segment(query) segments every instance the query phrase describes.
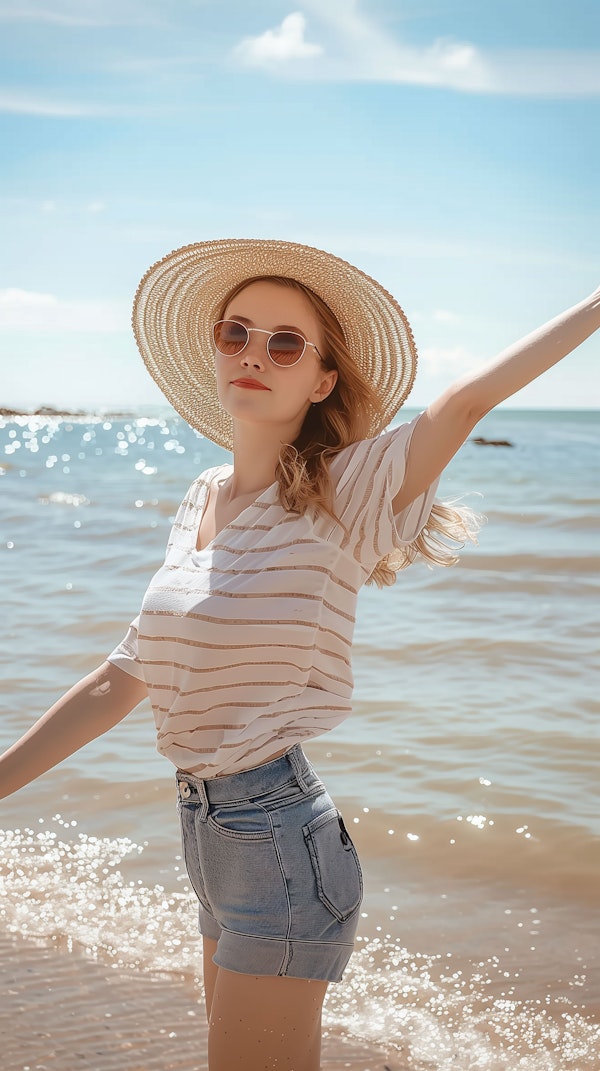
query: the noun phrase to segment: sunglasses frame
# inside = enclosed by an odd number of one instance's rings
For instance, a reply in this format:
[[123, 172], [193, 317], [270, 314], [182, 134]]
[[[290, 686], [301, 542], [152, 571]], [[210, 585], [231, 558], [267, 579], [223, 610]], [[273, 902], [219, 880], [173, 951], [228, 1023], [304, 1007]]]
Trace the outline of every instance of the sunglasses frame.
[[[313, 347], [321, 359], [322, 359], [318, 349], [315, 344], [309, 341], [298, 331], [284, 330], [270, 332], [264, 329], [255, 328], [251, 328], [237, 320], [231, 318], [227, 318], [215, 322], [212, 329], [214, 346], [219, 354], [226, 357], [238, 357], [242, 353], [249, 343], [251, 332], [260, 333], [264, 334], [268, 336], [266, 343], [266, 351], [269, 358], [274, 365], [279, 368], [289, 368], [293, 367], [300, 362], [306, 350], [307, 346]], [[278, 334], [291, 334], [301, 339], [304, 345], [299, 357], [294, 361], [288, 364], [281, 364], [273, 359], [270, 352], [269, 347], [270, 340]], [[234, 354], [227, 354], [218, 348], [215, 336], [215, 330], [220, 324], [233, 323], [243, 328], [247, 332], [247, 337], [246, 341], [240, 350]]]

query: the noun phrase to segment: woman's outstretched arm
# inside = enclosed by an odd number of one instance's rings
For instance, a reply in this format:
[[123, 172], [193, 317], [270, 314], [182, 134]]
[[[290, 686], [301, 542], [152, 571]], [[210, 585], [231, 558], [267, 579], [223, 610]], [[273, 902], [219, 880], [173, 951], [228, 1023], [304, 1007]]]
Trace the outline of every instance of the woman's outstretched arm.
[[0, 799], [26, 785], [117, 724], [147, 696], [146, 684], [109, 662], [105, 662], [76, 684], [41, 716], [28, 731], [0, 757]]
[[398, 512], [416, 498], [443, 470], [478, 422], [488, 412], [556, 364], [600, 328], [600, 287], [593, 294], [506, 349], [496, 358], [476, 372], [460, 379], [441, 395], [419, 418], [412, 434], [404, 483], [394, 502], [394, 511]]

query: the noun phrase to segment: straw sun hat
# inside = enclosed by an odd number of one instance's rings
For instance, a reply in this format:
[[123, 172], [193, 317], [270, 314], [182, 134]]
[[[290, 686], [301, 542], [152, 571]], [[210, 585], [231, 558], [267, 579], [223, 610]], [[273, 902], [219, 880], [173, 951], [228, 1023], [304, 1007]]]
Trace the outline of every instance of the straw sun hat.
[[410, 326], [398, 303], [380, 284], [347, 262], [317, 248], [276, 240], [227, 239], [190, 244], [170, 253], [147, 270], [137, 290], [133, 310], [133, 328], [139, 349], [147, 368], [171, 405], [191, 426], [222, 447], [232, 450], [232, 420], [218, 403], [212, 326], [219, 318], [222, 301], [242, 280], [255, 276], [285, 275], [305, 284], [327, 303], [342, 327], [350, 353], [365, 380], [372, 384], [382, 404], [381, 417], [373, 418], [370, 434], [375, 437], [393, 418], [411, 390], [416, 370], [416, 350]]

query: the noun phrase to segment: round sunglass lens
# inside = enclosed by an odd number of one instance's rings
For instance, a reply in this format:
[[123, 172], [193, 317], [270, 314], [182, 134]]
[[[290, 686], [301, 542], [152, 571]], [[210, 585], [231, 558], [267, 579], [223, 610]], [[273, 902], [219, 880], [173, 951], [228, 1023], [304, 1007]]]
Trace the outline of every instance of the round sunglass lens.
[[276, 364], [284, 366], [297, 363], [304, 351], [305, 343], [304, 339], [299, 335], [292, 332], [286, 332], [283, 331], [274, 333], [269, 340], [268, 347], [268, 351], [271, 358]]
[[247, 343], [248, 339], [248, 333], [245, 326], [234, 321], [222, 321], [214, 325], [214, 339], [216, 347], [220, 353], [231, 356], [236, 355], [241, 352]]

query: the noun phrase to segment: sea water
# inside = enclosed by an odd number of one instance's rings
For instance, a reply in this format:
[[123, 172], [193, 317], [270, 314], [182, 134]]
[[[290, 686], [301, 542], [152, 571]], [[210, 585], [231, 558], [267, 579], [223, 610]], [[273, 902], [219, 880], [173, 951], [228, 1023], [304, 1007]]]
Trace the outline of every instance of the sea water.
[[[355, 707], [352, 718], [305, 748], [344, 814], [363, 863], [366, 890], [356, 950], [342, 984], [330, 987], [323, 1020], [328, 1031], [366, 1042], [419, 1071], [482, 1068], [491, 1071], [591, 1071], [600, 1067], [600, 946], [597, 916], [600, 871], [598, 787], [598, 581], [600, 513], [600, 423], [596, 412], [526, 412], [500, 409], [486, 417], [473, 434], [511, 446], [464, 445], [441, 478], [440, 499], [461, 499], [488, 517], [477, 547], [466, 547], [457, 567], [430, 570], [418, 563], [400, 574], [393, 589], [363, 588], [354, 643]], [[5, 748], [78, 679], [102, 662], [136, 614], [149, 578], [161, 563], [174, 512], [196, 474], [228, 457], [166, 408], [135, 416], [27, 417], [0, 420], [0, 579], [3, 596], [0, 746]], [[144, 702], [118, 727], [0, 806], [0, 928], [23, 935], [70, 939], [98, 957], [144, 970], [201, 973], [194, 904], [181, 859], [171, 766], [155, 752], [152, 712]]]

